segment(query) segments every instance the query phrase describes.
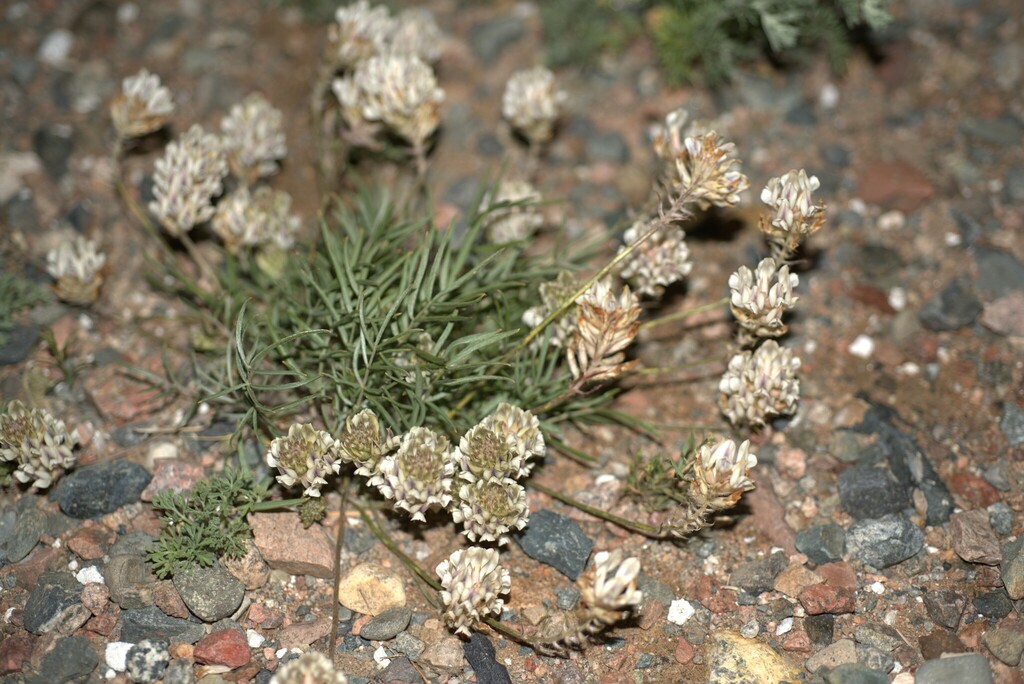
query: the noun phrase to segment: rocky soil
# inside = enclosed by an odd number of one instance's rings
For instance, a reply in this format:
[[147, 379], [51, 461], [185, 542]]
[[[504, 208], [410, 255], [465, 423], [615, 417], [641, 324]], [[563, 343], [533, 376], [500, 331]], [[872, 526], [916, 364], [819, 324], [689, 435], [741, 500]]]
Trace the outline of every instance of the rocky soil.
[[[565, 198], [546, 209], [548, 222], [583, 237], [612, 229], [647, 199], [657, 168], [647, 128], [679, 105], [715, 125], [737, 144], [753, 189], [794, 167], [817, 174], [832, 218], [813, 242], [813, 262], [800, 275], [800, 301], [787, 344], [800, 351], [802, 400], [798, 414], [755, 437], [757, 490], [746, 496], [735, 516], [681, 544], [659, 543], [621, 532], [532, 491], [529, 533], [502, 556], [514, 582], [505, 617], [512, 626], [536, 624], [550, 608], [569, 609], [579, 599], [573, 581], [595, 549], [621, 548], [642, 560], [644, 602], [637, 615], [598, 644], [565, 660], [543, 657], [493, 633], [462, 641], [446, 631], [423, 588], [349, 510], [340, 590], [343, 634], [333, 658], [351, 682], [913, 682], [1020, 682], [1024, 635], [1024, 18], [1016, 2], [994, 0], [910, 0], [894, 3], [895, 25], [883, 38], [878, 61], [857, 53], [841, 78], [816, 61], [790, 72], [753, 64], [720, 92], [668, 85], [642, 41], [585, 71], [560, 71], [568, 112], [537, 178], [545, 198]], [[48, 303], [21, 319], [0, 353], [0, 396], [45, 406], [81, 433], [80, 464], [47, 494], [5, 489], [0, 510], [0, 682], [265, 682], [294, 649], [326, 650], [332, 604], [332, 540], [340, 518], [338, 495], [327, 496], [329, 516], [307, 532], [290, 513], [254, 516], [254, 543], [244, 560], [158, 582], [142, 557], [161, 525], [148, 502], [161, 488], [186, 488], [225, 463], [221, 440], [232, 428], [204, 410], [184, 430], [174, 428], [186, 408], [125, 375], [126, 365], [160, 371], [162, 349], [179, 361], [188, 344], [187, 310], [146, 285], [148, 238], [116, 198], [106, 105], [124, 77], [144, 66], [160, 74], [176, 95], [175, 131], [197, 121], [214, 128], [231, 104], [257, 89], [286, 114], [290, 153], [277, 186], [289, 191], [310, 228], [318, 209], [307, 103], [326, 29], [291, 9], [237, 0], [148, 3], [40, 0], [5, 3], [0, 28], [0, 230], [7, 267], [49, 287], [44, 256], [63, 230], [97, 237], [112, 263], [99, 303], [88, 310]], [[500, 123], [500, 93], [510, 72], [535, 64], [542, 44], [536, 3], [428, 2], [447, 36], [437, 74], [447, 96], [429, 178], [439, 216], [458, 216], [473, 201], [477, 180], [522, 155]], [[756, 228], [756, 192], [749, 190], [746, 209], [701, 226], [688, 237], [698, 265], [672, 307], [684, 308], [721, 297], [729, 274], [763, 250]], [[574, 445], [602, 458], [596, 471], [554, 458], [534, 476], [572, 495], [616, 507], [630, 453], [655, 448], [647, 438], [603, 427], [574, 437]], [[715, 407], [718, 366], [664, 385], [638, 384], [619, 399], [620, 408], [665, 426], [670, 447], [687, 437], [671, 425], [724, 425]], [[655, 367], [703, 357], [727, 331], [725, 310], [645, 334], [638, 353]], [[409, 556], [431, 569], [456, 545], [452, 526], [416, 531], [395, 522], [392, 533]], [[145, 195], [156, 151], [141, 151], [126, 162], [128, 185]], [[70, 358], [58, 361], [41, 335], [48, 329]]]

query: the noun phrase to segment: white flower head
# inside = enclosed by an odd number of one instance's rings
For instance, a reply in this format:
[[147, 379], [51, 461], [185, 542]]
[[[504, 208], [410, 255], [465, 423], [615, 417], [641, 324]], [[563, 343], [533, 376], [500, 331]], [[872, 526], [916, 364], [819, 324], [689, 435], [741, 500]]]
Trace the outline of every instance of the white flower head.
[[387, 36], [387, 50], [395, 54], [417, 57], [429, 64], [437, 62], [442, 54], [444, 35], [438, 26], [432, 12], [422, 8], [410, 8], [402, 11], [391, 21], [391, 29]]
[[223, 191], [222, 180], [229, 170], [217, 136], [206, 133], [199, 125], [194, 125], [178, 140], [167, 145], [164, 156], [155, 163], [153, 192], [155, 199], [149, 204], [149, 208], [167, 232], [177, 237], [188, 232], [197, 225], [211, 219], [215, 211], [211, 201]]
[[376, 414], [370, 409], [366, 409], [346, 418], [344, 431], [338, 441], [341, 458], [355, 465], [357, 474], [370, 478], [376, 473], [380, 460], [399, 446], [399, 439], [393, 435], [389, 428], [382, 428]]
[[484, 217], [486, 234], [490, 242], [496, 244], [519, 241], [530, 238], [543, 223], [543, 216], [536, 205], [541, 199], [541, 195], [529, 182], [520, 180], [503, 180], [494, 194], [487, 194], [482, 200], [479, 208], [481, 213], [487, 212]]
[[788, 348], [780, 347], [775, 340], [767, 340], [753, 352], [746, 351], [733, 356], [719, 383], [720, 405], [724, 414], [735, 425], [764, 426], [772, 416], [789, 415], [795, 412], [799, 397], [799, 379], [795, 376], [801, 362]]
[[825, 219], [825, 205], [820, 202], [815, 204], [811, 194], [821, 186], [816, 176], [808, 176], [804, 169], [790, 171], [781, 177], [770, 179], [760, 195], [761, 201], [771, 209], [771, 214], [762, 218], [761, 229], [766, 235], [769, 241], [780, 246], [786, 251], [791, 252], [809, 236], [816, 232], [823, 226]]
[[286, 155], [287, 147], [283, 128], [281, 111], [275, 108], [259, 93], [253, 93], [232, 108], [221, 124], [223, 139], [222, 145], [233, 173], [244, 183], [252, 183], [259, 179], [272, 175], [278, 171], [278, 161]]
[[[353, 82], [358, 90], [356, 98], [362, 108], [362, 117], [368, 121], [379, 121], [414, 146], [422, 147], [440, 124], [440, 105], [444, 99], [444, 92], [438, 85], [433, 69], [418, 57], [393, 54], [386, 54], [370, 58], [360, 63], [353, 77]], [[350, 94], [343, 93], [347, 99]]]
[[538, 418], [529, 411], [502, 401], [496, 408], [492, 414], [484, 418], [481, 425], [490, 429], [501, 435], [505, 435], [514, 439], [518, 452], [523, 456], [517, 472], [513, 471], [511, 477], [518, 479], [528, 476], [532, 470], [535, 460], [542, 459], [547, 451], [543, 434], [540, 429]]
[[414, 520], [425, 522], [425, 513], [431, 508], [444, 508], [451, 502], [451, 492], [455, 469], [452, 452], [447, 438], [424, 427], [414, 427], [403, 437], [396, 453], [385, 457], [380, 461], [377, 471], [368, 481], [369, 486], [376, 486], [385, 498], [394, 499], [396, 507], [407, 511]]
[[106, 261], [106, 255], [98, 251], [96, 242], [77, 235], [74, 239], [63, 241], [55, 248], [50, 250], [47, 255], [47, 271], [56, 281], [56, 290], [59, 297], [63, 300], [73, 304], [86, 305], [96, 301], [103, 279], [101, 271]]
[[553, 72], [541, 65], [531, 69], [519, 71], [513, 74], [507, 83], [502, 102], [502, 111], [504, 118], [532, 144], [539, 145], [546, 143], [551, 139], [561, 108], [568, 96], [562, 91], [558, 90]]
[[758, 337], [777, 337], [786, 333], [787, 327], [782, 319], [784, 313], [794, 307], [799, 298], [794, 293], [794, 289], [799, 283], [798, 275], [790, 273], [787, 265], [778, 266], [775, 260], [769, 257], [762, 260], [754, 271], [744, 265], [729, 277], [729, 285], [731, 292], [730, 302], [733, 314], [741, 326]]
[[723, 439], [716, 442], [707, 441], [698, 448], [695, 464], [696, 481], [703, 494], [728, 501], [734, 504], [744, 492], [753, 489], [755, 485], [748, 475], [750, 470], [757, 464], [757, 458], [750, 450], [749, 439], [737, 445], [732, 439]]
[[454, 455], [455, 461], [459, 468], [459, 477], [471, 483], [481, 479], [486, 480], [496, 478], [518, 478], [524, 461], [524, 457], [515, 437], [504, 431], [499, 432], [482, 422], [466, 432], [462, 437]]
[[57, 472], [71, 468], [77, 459], [72, 450], [78, 442], [77, 432], [68, 433], [64, 423], [44, 409], [30, 408], [18, 401], [13, 401], [8, 404], [5, 414], [0, 414], [0, 463], [12, 463], [16, 467], [11, 474], [18, 482], [31, 484], [33, 488], [44, 489], [50, 486]]
[[441, 597], [446, 607], [444, 615], [446, 623], [458, 633], [467, 637], [471, 636], [470, 629], [485, 616], [500, 614], [504, 604], [501, 595], [509, 593], [511, 585], [509, 572], [499, 565], [499, 555], [496, 549], [475, 547], [454, 551], [447, 560], [441, 562], [436, 569], [442, 585]]
[[684, 145], [686, 152], [676, 159], [676, 169], [681, 192], [687, 192], [703, 208], [710, 206], [727, 207], [736, 206], [740, 202], [739, 194], [749, 186], [748, 178], [739, 170], [740, 160], [733, 155], [736, 146], [732, 143], [721, 141], [713, 130], [704, 134], [685, 138]]
[[625, 285], [617, 297], [614, 292], [611, 277], [596, 281], [577, 301], [577, 313], [576, 330], [568, 349], [567, 361], [574, 379], [590, 382], [611, 380], [617, 377], [634, 363], [625, 361], [624, 350], [631, 344], [639, 328], [638, 320], [641, 310], [637, 296]]
[[309, 651], [292, 660], [285, 663], [276, 671], [271, 679], [269, 684], [349, 684], [346, 676], [336, 670], [330, 658], [316, 651]]
[[365, 60], [382, 53], [385, 49], [393, 30], [393, 22], [385, 6], [373, 6], [366, 0], [357, 1], [338, 8], [335, 15], [335, 23], [328, 28], [328, 38], [331, 45], [331, 57], [334, 64], [343, 69], [350, 69]]
[[458, 497], [453, 499], [451, 512], [454, 521], [463, 523], [463, 532], [472, 542], [482, 542], [491, 541], [503, 545], [508, 543], [508, 533], [513, 529], [521, 529], [526, 526], [529, 516], [525, 489], [514, 480], [507, 478], [494, 478], [487, 480], [479, 479], [475, 482], [464, 484], [458, 489]]
[[[683, 231], [672, 225], [660, 227], [628, 257], [621, 264], [620, 277], [628, 282], [638, 293], [653, 296], [660, 296], [668, 285], [680, 281], [689, 274], [693, 266]], [[631, 245], [639, 240], [654, 227], [651, 221], [642, 220], [634, 223], [624, 234], [625, 245]], [[625, 250], [624, 246], [619, 249], [620, 253]]]
[[145, 136], [158, 130], [166, 125], [174, 109], [171, 92], [162, 84], [158, 76], [143, 68], [139, 73], [123, 79], [122, 90], [111, 103], [110, 111], [113, 123], [119, 138], [123, 140]]
[[299, 483], [304, 487], [304, 495], [314, 497], [320, 496], [320, 487], [326, 484], [326, 476], [339, 471], [340, 461], [338, 454], [338, 442], [326, 431], [317, 429], [309, 423], [291, 425], [287, 436], [275, 438], [271, 443], [266, 458], [268, 466], [279, 469], [278, 482], [289, 487]]

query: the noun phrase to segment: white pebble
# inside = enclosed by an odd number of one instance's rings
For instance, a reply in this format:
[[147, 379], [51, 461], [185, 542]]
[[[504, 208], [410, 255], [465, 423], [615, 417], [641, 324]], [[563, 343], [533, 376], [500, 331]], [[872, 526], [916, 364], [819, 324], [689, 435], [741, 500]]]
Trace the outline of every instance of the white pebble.
[[944, 236], [944, 241], [947, 246], [959, 246], [962, 242], [962, 238], [960, 234], [956, 232], [946, 232]]
[[890, 306], [897, 311], [901, 311], [906, 307], [907, 301], [907, 294], [905, 289], [901, 287], [894, 287], [888, 292], [887, 300]]
[[794, 617], [788, 617], [781, 620], [776, 628], [775, 633], [778, 636], [785, 634], [792, 630], [794, 621]]
[[250, 648], [260, 648], [265, 641], [266, 638], [251, 628], [246, 631], [247, 638], [247, 642]]
[[388, 652], [383, 645], [374, 650], [373, 657], [378, 664], [378, 668], [381, 669], [386, 668], [391, 662], [390, 658], [388, 658]]
[[920, 367], [916, 364], [912, 362], [905, 362], [896, 368], [897, 374], [909, 376], [916, 376], [920, 374]]
[[157, 462], [161, 460], [178, 458], [179, 450], [177, 446], [170, 442], [161, 442], [154, 445], [149, 451], [148, 455], [152, 462]]
[[759, 632], [759, 626], [756, 620], [752, 620], [742, 626], [740, 630], [741, 635], [746, 638], [751, 639], [755, 638]]
[[94, 564], [81, 569], [75, 575], [75, 577], [78, 582], [82, 584], [95, 583], [104, 583], [104, 577], [98, 568]]
[[885, 588], [881, 581], [877, 581], [870, 585], [871, 591], [876, 594], [880, 595], [885, 593]]
[[38, 59], [43, 62], [52, 66], [59, 66], [66, 62], [70, 53], [74, 39], [72, 33], [65, 29], [58, 29], [48, 34], [44, 39], [39, 49], [38, 55]]
[[125, 642], [111, 642], [106, 645], [105, 654], [105, 661], [108, 667], [117, 672], [124, 672], [126, 669], [126, 661], [128, 652], [134, 644]]
[[131, 24], [139, 17], [139, 8], [135, 3], [128, 2], [119, 6], [116, 14], [118, 22], [121, 24]]
[[878, 217], [877, 225], [879, 229], [884, 231], [900, 229], [906, 225], [906, 217], [904, 213], [898, 210], [893, 210], [883, 214]]
[[872, 356], [875, 346], [873, 339], [866, 335], [862, 334], [857, 336], [853, 342], [849, 345], [848, 350], [851, 355], [861, 358], [867, 359]]
[[819, 96], [819, 103], [822, 108], [827, 109], [833, 109], [838, 105], [840, 95], [839, 90], [834, 83], [826, 83], [821, 89]]
[[667, 617], [668, 621], [677, 625], [683, 625], [695, 614], [696, 610], [690, 602], [684, 599], [672, 600]]

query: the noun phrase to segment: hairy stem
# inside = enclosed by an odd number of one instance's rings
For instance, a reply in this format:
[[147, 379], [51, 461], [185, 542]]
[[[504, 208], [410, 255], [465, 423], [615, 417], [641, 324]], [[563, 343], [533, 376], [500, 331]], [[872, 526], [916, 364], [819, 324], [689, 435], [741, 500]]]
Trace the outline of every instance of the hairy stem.
[[346, 474], [339, 483], [339, 492], [341, 496], [339, 511], [338, 531], [335, 544], [333, 579], [332, 586], [332, 605], [331, 628], [328, 653], [332, 661], [337, 641], [340, 607], [338, 596], [338, 588], [340, 583], [341, 569], [341, 562], [346, 520], [345, 513], [350, 489], [349, 484], [349, 478]]

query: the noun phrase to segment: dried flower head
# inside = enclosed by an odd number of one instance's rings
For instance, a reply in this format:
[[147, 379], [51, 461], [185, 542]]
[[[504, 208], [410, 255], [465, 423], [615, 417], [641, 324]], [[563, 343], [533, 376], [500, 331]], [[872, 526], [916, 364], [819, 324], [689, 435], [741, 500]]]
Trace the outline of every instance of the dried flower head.
[[77, 432], [68, 433], [63, 421], [57, 419], [44, 409], [30, 408], [19, 401], [11, 401], [5, 414], [0, 415], [0, 472], [8, 472], [21, 483], [30, 483], [32, 487], [42, 489], [50, 486], [58, 470], [71, 468], [77, 462], [72, 450], [78, 442]]
[[143, 69], [137, 74], [123, 79], [122, 90], [111, 102], [110, 111], [114, 127], [119, 139], [124, 140], [141, 137], [154, 132], [166, 125], [174, 109], [171, 93], [161, 82], [158, 76]]
[[637, 579], [640, 569], [640, 561], [633, 557], [625, 558], [621, 550], [617, 549], [612, 551], [603, 551], [595, 554], [593, 565], [579, 583], [581, 590], [580, 603], [589, 612], [591, 619], [608, 626], [624, 617], [642, 602], [642, 592], [637, 589]]
[[311, 651], [285, 663], [278, 669], [270, 680], [270, 684], [348, 684], [348, 679], [344, 674], [337, 671], [329, 658], [321, 653]]
[[47, 253], [47, 271], [57, 281], [55, 288], [59, 298], [70, 303], [83, 306], [93, 303], [97, 298], [104, 278], [100, 272], [106, 261], [106, 256], [98, 251], [96, 243], [81, 236], [76, 236], [71, 240], [67, 240]]
[[429, 64], [437, 62], [441, 57], [444, 35], [437, 24], [432, 12], [422, 8], [410, 8], [402, 11], [391, 21], [391, 29], [387, 37], [387, 50], [395, 54], [417, 57]]
[[232, 172], [243, 183], [251, 184], [259, 179], [275, 174], [278, 169], [278, 161], [286, 155], [287, 149], [282, 123], [282, 112], [274, 107], [259, 93], [252, 93], [241, 102], [233, 106], [220, 125], [223, 135], [222, 146]]
[[769, 257], [762, 260], [754, 271], [744, 265], [729, 277], [729, 286], [731, 290], [731, 308], [734, 316], [742, 327], [757, 337], [777, 337], [786, 333], [787, 327], [782, 319], [784, 313], [794, 307], [799, 298], [793, 292], [799, 281], [798, 275], [790, 273], [787, 265], [778, 266], [775, 260]]
[[541, 195], [529, 182], [520, 180], [503, 180], [494, 194], [485, 195], [479, 209], [481, 213], [487, 212], [484, 219], [487, 238], [492, 243], [499, 244], [529, 239], [543, 223], [543, 216], [536, 205], [541, 199]]
[[[653, 234], [640, 244], [634, 252], [621, 263], [620, 277], [628, 282], [640, 294], [659, 296], [663, 293], [666, 286], [681, 280], [691, 272], [692, 265], [688, 248], [685, 242], [683, 231], [672, 225], [659, 225]], [[634, 223], [624, 234], [625, 245], [633, 245], [656, 226], [654, 222], [642, 220]], [[625, 250], [624, 246], [619, 249], [620, 253]]]
[[439, 110], [444, 98], [444, 92], [438, 85], [433, 69], [418, 57], [387, 54], [370, 58], [359, 64], [352, 80], [358, 89], [357, 99], [362, 109], [362, 117], [369, 121], [380, 121], [415, 147], [421, 148], [440, 123]]
[[455, 470], [452, 452], [449, 448], [449, 439], [424, 427], [413, 427], [404, 436], [396, 453], [384, 457], [379, 463], [377, 472], [369, 479], [368, 484], [377, 487], [384, 497], [395, 500], [396, 507], [407, 511], [414, 520], [425, 521], [425, 513], [431, 508], [444, 508], [451, 502], [451, 491]]
[[682, 155], [686, 153], [683, 130], [688, 120], [689, 115], [685, 109], [680, 108], [670, 112], [666, 115], [664, 124], [655, 124], [650, 128], [653, 148], [657, 156], [664, 161], [673, 162]]
[[[538, 287], [542, 304], [530, 308], [525, 311], [522, 318], [523, 323], [532, 328], [538, 326], [550, 313], [558, 308], [562, 302], [573, 295], [578, 289], [579, 285], [574, 274], [568, 271], [561, 271], [555, 280], [543, 283]], [[550, 344], [556, 347], [563, 347], [576, 331], [576, 316], [575, 307], [572, 307], [547, 327], [551, 330]]]
[[341, 115], [348, 128], [346, 135], [352, 145], [373, 148], [380, 144], [376, 139], [384, 126], [379, 122], [369, 120], [363, 115], [362, 94], [354, 73], [332, 80], [332, 90], [340, 105]]
[[502, 401], [496, 408], [492, 414], [484, 418], [481, 424], [501, 435], [508, 435], [515, 439], [518, 451], [522, 454], [522, 460], [517, 472], [510, 475], [515, 479], [529, 476], [534, 464], [533, 459], [542, 459], [547, 451], [543, 434], [540, 430], [538, 418], [529, 411]]
[[175, 236], [183, 235], [199, 224], [211, 219], [215, 211], [211, 200], [223, 191], [222, 180], [229, 170], [217, 137], [207, 133], [198, 125], [194, 125], [178, 140], [167, 145], [164, 156], [155, 163], [153, 192], [155, 200], [149, 204], [149, 208], [167, 232]]
[[749, 451], [750, 446], [749, 439], [738, 445], [732, 439], [723, 439], [717, 442], [707, 441], [697, 450], [694, 467], [694, 482], [700, 493], [701, 498], [713, 500], [715, 508], [720, 509], [731, 507], [737, 502], [744, 492], [754, 489], [755, 485], [748, 475], [750, 469], [757, 465], [757, 457]]
[[479, 480], [473, 483], [463, 484], [458, 491], [458, 497], [453, 499], [451, 512], [454, 521], [463, 523], [464, 528], [463, 533], [473, 542], [495, 541], [501, 546], [508, 542], [508, 533], [512, 528], [521, 529], [526, 526], [529, 516], [525, 489], [515, 481], [509, 478], [501, 479]]
[[795, 412], [799, 396], [799, 382], [796, 373], [800, 365], [800, 359], [793, 356], [791, 350], [779, 346], [775, 340], [768, 340], [755, 350], [742, 352], [732, 358], [719, 384], [721, 409], [733, 425], [748, 424], [752, 426], [763, 426], [772, 416], [789, 415]]
[[773, 178], [768, 181], [760, 196], [762, 202], [772, 209], [773, 214], [762, 217], [760, 228], [780, 257], [784, 258], [792, 254], [803, 241], [822, 227], [825, 220], [825, 205], [821, 202], [814, 204], [811, 194], [821, 186], [816, 176], [808, 176], [803, 169], [790, 171], [780, 178]]
[[328, 28], [328, 37], [330, 44], [330, 62], [339, 69], [351, 69], [361, 62], [383, 52], [394, 29], [392, 20], [385, 6], [373, 6], [366, 0], [358, 1], [338, 8], [335, 14], [335, 23]]
[[317, 429], [309, 423], [291, 425], [287, 436], [275, 438], [271, 443], [266, 459], [269, 467], [276, 467], [280, 473], [276, 480], [285, 486], [291, 487], [298, 482], [304, 487], [304, 496], [320, 497], [320, 487], [325, 484], [327, 475], [338, 472], [340, 465], [338, 454], [338, 442], [326, 431]]
[[290, 213], [291, 197], [285, 192], [262, 186], [252, 192], [245, 186], [241, 186], [218, 203], [212, 223], [212, 229], [224, 243], [229, 252], [236, 253], [243, 248], [251, 248], [263, 244], [272, 243], [283, 249], [291, 248], [300, 227], [300, 220]]
[[505, 119], [533, 145], [541, 145], [551, 140], [562, 103], [567, 99], [566, 93], [557, 89], [554, 73], [541, 65], [531, 69], [518, 71], [509, 78], [503, 95], [502, 112]]
[[497, 550], [478, 547], [471, 547], [453, 552], [447, 560], [441, 562], [436, 569], [442, 585], [441, 597], [446, 607], [444, 615], [445, 622], [458, 633], [467, 637], [471, 636], [470, 629], [488, 615], [500, 614], [504, 604], [500, 595], [509, 593], [511, 585], [509, 572], [499, 565], [499, 554]]
[[365, 409], [347, 418], [345, 428], [340, 437], [339, 442], [340, 455], [346, 461], [356, 465], [356, 473], [368, 477], [374, 475], [382, 458], [398, 446], [399, 441], [388, 428], [382, 429], [375, 413], [370, 409]]
[[739, 170], [740, 160], [732, 156], [735, 145], [720, 140], [714, 130], [701, 135], [687, 137], [684, 141], [685, 153], [676, 158], [677, 179], [680, 193], [687, 193], [703, 208], [710, 206], [727, 207], [736, 205], [740, 202], [739, 193], [749, 186], [748, 178]]
[[639, 328], [638, 320], [641, 310], [637, 297], [625, 285], [617, 298], [613, 292], [610, 277], [595, 282], [593, 286], [577, 300], [577, 328], [568, 348], [568, 362], [573, 378], [582, 382], [607, 381], [615, 378], [632, 366], [634, 362], [625, 362], [624, 350], [631, 344]]
[[515, 479], [519, 477], [524, 460], [523, 454], [518, 445], [516, 438], [506, 432], [499, 432], [481, 422], [463, 435], [455, 452], [455, 461], [459, 468], [459, 477], [471, 483], [481, 480], [498, 479], [509, 477]]

